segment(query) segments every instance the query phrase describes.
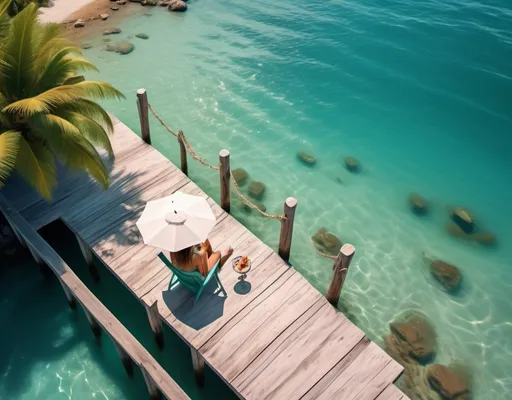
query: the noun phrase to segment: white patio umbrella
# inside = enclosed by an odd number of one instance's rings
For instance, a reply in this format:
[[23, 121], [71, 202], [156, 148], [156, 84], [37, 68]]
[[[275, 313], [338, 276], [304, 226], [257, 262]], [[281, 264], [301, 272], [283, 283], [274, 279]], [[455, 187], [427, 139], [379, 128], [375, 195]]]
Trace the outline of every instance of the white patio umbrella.
[[216, 218], [206, 200], [202, 197], [185, 194], [181, 192], [177, 192], [169, 196], [156, 200], [148, 202], [141, 216], [136, 224], [142, 236], [144, 243], [156, 247], [173, 252], [204, 242], [216, 223]]

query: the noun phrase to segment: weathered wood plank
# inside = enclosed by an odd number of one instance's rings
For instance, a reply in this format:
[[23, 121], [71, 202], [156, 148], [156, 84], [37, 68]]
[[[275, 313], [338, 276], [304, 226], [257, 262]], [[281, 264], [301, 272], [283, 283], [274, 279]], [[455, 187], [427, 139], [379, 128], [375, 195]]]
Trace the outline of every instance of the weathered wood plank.
[[[364, 334], [330, 305], [325, 300], [325, 305], [305, 324], [289, 337], [287, 341], [275, 351], [271, 355], [267, 354], [268, 348], [259, 355], [259, 357], [266, 357], [266, 361], [254, 368], [252, 364], [242, 373], [243, 384], [237, 385], [242, 395], [248, 398], [268, 399], [273, 398], [300, 398], [340, 360], [347, 355], [362, 338]], [[239, 382], [240, 375], [232, 383]], [[257, 384], [266, 381], [265, 385]]]
[[391, 384], [375, 399], [380, 400], [409, 400], [409, 398], [395, 386]]
[[357, 399], [364, 400], [372, 400], [376, 398], [389, 384], [389, 382], [394, 382], [402, 373], [404, 369], [400, 364], [393, 360], [390, 361], [379, 374], [374, 377], [370, 382], [365, 382], [367, 383], [363, 390], [358, 394]]

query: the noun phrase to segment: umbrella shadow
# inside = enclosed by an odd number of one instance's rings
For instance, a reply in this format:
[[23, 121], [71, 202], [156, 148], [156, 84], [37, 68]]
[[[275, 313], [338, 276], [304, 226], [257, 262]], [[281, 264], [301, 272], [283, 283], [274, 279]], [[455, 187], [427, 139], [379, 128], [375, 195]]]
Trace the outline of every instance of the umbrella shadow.
[[178, 284], [170, 290], [163, 291], [162, 295], [164, 302], [176, 319], [195, 330], [199, 330], [209, 325], [223, 316], [224, 312], [226, 297], [219, 288], [217, 288], [216, 282], [213, 280], [208, 283], [200, 297], [194, 305], [196, 295], [182, 285]]

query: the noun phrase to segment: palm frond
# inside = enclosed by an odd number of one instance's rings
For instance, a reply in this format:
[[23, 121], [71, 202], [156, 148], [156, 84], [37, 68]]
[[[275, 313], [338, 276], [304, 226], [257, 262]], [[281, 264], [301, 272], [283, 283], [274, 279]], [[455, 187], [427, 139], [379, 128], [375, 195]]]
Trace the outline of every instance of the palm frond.
[[37, 23], [37, 9], [36, 5], [32, 3], [12, 19], [10, 25], [10, 32], [6, 39], [8, 41], [2, 51], [6, 56], [8, 65], [2, 68], [3, 77], [2, 84], [12, 96], [12, 98], [22, 98], [25, 94], [26, 89], [29, 87], [34, 75], [34, 46], [33, 35], [34, 27]]
[[7, 14], [11, 1], [12, 0], [1, 0], [0, 3], [0, 17], [8, 16], [7, 15]]
[[57, 183], [57, 176], [54, 155], [44, 146], [42, 142], [28, 142], [22, 137], [19, 143], [19, 149], [16, 161], [16, 169], [21, 176], [32, 186], [47, 200], [51, 200], [51, 194]]
[[97, 81], [85, 81], [70, 85], [59, 86], [48, 90], [36, 96], [17, 101], [3, 108], [2, 112], [11, 113], [18, 113], [24, 117], [28, 117], [40, 113], [46, 113], [50, 112], [52, 108], [70, 104], [83, 97], [103, 100], [108, 99], [120, 99], [125, 98], [123, 94], [108, 83]]
[[8, 178], [16, 163], [16, 158], [18, 153], [19, 147], [19, 143], [21, 136], [20, 132], [14, 131], [6, 131], [0, 135], [0, 189], [4, 184], [6, 179]]
[[108, 173], [99, 154], [94, 147], [80, 132], [75, 126], [68, 121], [55, 115], [40, 114], [35, 116], [30, 119], [31, 126], [38, 136], [44, 139], [45, 143], [57, 157], [70, 169], [84, 169], [106, 189], [109, 184], [109, 178]]
[[[114, 130], [112, 121], [110, 117], [106, 111], [98, 104], [90, 100], [84, 99], [79, 99], [73, 103], [65, 106], [65, 111], [72, 111], [77, 112], [98, 123], [104, 127], [107, 133], [111, 134]], [[57, 115], [61, 111], [56, 110]]]
[[106, 150], [111, 157], [114, 154], [108, 134], [102, 126], [93, 120], [76, 112], [71, 112], [62, 112], [59, 116], [70, 122], [79, 130], [80, 134], [92, 143]]
[[85, 77], [82, 75], [75, 75], [66, 79], [63, 83], [63, 85], [73, 85], [77, 83], [85, 81]]

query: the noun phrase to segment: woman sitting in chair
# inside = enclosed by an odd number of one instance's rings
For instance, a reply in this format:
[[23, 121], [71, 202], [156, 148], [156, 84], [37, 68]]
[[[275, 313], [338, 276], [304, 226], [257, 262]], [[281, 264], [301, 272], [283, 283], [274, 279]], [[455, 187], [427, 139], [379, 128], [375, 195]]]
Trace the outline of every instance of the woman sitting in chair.
[[224, 264], [227, 259], [233, 254], [233, 248], [229, 247], [221, 253], [220, 251], [213, 252], [212, 247], [208, 239], [205, 242], [195, 246], [188, 247], [182, 250], [175, 252], [170, 252], [171, 261], [174, 266], [184, 271], [190, 272], [193, 271], [199, 271], [205, 278], [208, 273], [216, 264], [220, 259], [220, 267]]

